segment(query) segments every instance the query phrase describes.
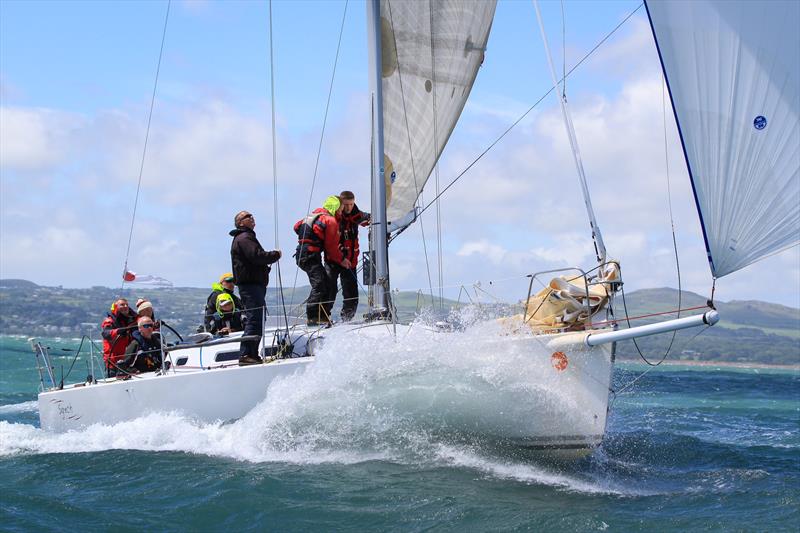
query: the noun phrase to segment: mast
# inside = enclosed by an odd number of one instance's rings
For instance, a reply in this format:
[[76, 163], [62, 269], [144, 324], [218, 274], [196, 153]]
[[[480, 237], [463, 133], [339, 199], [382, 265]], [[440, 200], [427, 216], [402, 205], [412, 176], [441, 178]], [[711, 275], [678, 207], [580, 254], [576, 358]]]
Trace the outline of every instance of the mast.
[[380, 0], [367, 0], [367, 15], [370, 85], [373, 123], [372, 137], [371, 194], [372, 219], [370, 227], [370, 239], [373, 255], [373, 266], [375, 270], [375, 283], [372, 287], [373, 293], [373, 311], [376, 316], [386, 315], [390, 309], [388, 298], [390, 288], [389, 281], [386, 202], [386, 193], [384, 159], [382, 78], [382, 66]]
[[595, 247], [596, 257], [599, 264], [605, 263], [606, 258], [606, 250], [600, 230], [598, 226], [592, 204], [578, 145], [577, 139], [567, 103], [566, 94], [560, 90], [558, 79], [556, 75], [539, 7], [538, 0], [534, 0], [534, 4], [553, 83], [553, 89], [557, 92], [566, 129], [569, 139], [577, 172], [579, 179], [589, 220]]

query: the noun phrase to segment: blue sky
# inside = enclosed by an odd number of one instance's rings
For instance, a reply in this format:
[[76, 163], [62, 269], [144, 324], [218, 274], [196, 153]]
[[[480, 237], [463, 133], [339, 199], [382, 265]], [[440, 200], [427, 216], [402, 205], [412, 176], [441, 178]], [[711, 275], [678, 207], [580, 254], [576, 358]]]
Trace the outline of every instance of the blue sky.
[[[119, 284], [165, 12], [166, 2], [30, 2], [0, 1], [0, 94], [1, 114], [0, 275], [71, 287]], [[171, 7], [130, 263], [134, 271], [165, 276], [177, 285], [206, 286], [228, 267], [229, 230], [234, 212], [244, 208], [256, 212], [259, 234], [266, 247], [274, 245], [274, 232], [269, 111], [268, 4], [264, 2], [174, 2]], [[671, 252], [664, 160], [667, 149], [685, 287], [707, 295], [711, 281], [671, 112], [667, 114], [668, 142], [664, 143], [660, 71], [643, 8], [568, 81], [568, 91], [595, 206], [611, 255], [622, 261], [629, 289], [677, 284]], [[548, 98], [444, 197], [442, 208], [445, 284], [457, 286], [500, 280], [492, 288], [505, 299], [523, 298], [526, 273], [559, 266], [591, 263], [589, 232], [556, 100]], [[284, 278], [294, 279], [292, 222], [305, 213], [344, 3], [337, 1], [273, 3], [279, 188], [278, 243], [285, 253]], [[500, 1], [483, 67], [460, 122], [440, 162], [440, 180], [445, 184], [551, 86], [534, 12], [530, 1]], [[360, 205], [368, 210], [369, 127], [364, 3], [349, 2], [327, 129], [312, 204], [344, 188], [355, 190]], [[796, 248], [719, 281], [719, 299], [761, 299], [800, 306], [800, 259]], [[565, 2], [567, 68], [586, 53], [640, 2]], [[410, 290], [429, 287], [420, 232], [425, 231], [429, 256], [435, 257], [435, 218], [431, 208], [423, 221], [396, 241], [391, 252], [393, 285]], [[561, 66], [561, 4], [541, 3], [556, 64]], [[764, 293], [760, 279], [783, 279], [781, 292]]]

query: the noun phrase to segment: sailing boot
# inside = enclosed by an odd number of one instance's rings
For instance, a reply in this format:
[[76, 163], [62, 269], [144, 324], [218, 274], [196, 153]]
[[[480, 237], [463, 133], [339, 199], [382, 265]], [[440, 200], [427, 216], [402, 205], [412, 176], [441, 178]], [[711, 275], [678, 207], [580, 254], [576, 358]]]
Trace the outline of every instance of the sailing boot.
[[239, 358], [239, 363], [238, 361], [239, 366], [245, 366], [250, 365], [259, 364], [263, 363], [262, 359], [256, 356], [252, 355], [247, 355]]

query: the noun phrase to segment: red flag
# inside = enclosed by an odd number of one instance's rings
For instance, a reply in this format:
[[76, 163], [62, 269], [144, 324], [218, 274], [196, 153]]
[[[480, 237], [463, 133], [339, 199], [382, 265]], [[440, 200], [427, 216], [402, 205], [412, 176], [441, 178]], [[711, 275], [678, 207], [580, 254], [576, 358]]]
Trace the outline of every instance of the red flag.
[[126, 282], [136, 283], [144, 285], [148, 285], [156, 287], [172, 287], [173, 285], [170, 281], [158, 276], [150, 275], [138, 275], [134, 272], [126, 270], [123, 275], [123, 280]]

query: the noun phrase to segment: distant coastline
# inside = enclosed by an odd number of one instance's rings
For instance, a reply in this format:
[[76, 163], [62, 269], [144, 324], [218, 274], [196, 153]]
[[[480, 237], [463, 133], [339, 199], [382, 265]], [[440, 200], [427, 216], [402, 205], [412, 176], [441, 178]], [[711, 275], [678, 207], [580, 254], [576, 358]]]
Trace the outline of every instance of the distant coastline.
[[[712, 328], [685, 330], [673, 335], [656, 335], [617, 344], [617, 359], [634, 362], [641, 351], [648, 359], [658, 359], [669, 351], [670, 364], [691, 366], [716, 365], [722, 368], [775, 368], [794, 369], [800, 366], [800, 309], [761, 301], [714, 301], [722, 320]], [[77, 289], [41, 286], [26, 280], [0, 279], [0, 334], [30, 337], [73, 339], [88, 333], [97, 338], [100, 324], [108, 311], [110, 303], [120, 296], [120, 289], [104, 287]], [[158, 289], [124, 289], [123, 294], [134, 300], [139, 297], [149, 298], [156, 310], [156, 316], [181, 334], [194, 333], [202, 322], [209, 288], [178, 287]], [[669, 317], [663, 313], [680, 301], [683, 308], [704, 308], [707, 304], [707, 297], [685, 291], [679, 296], [677, 290], [668, 288], [634, 290], [626, 295], [626, 312], [637, 325], [650, 323]], [[394, 303], [401, 321], [411, 322], [422, 311], [419, 296], [413, 292], [393, 294]], [[287, 293], [282, 300], [277, 289], [269, 288], [267, 296], [267, 306], [279, 310], [281, 301], [292, 300], [294, 293]], [[485, 306], [488, 318], [507, 312], [501, 306]], [[628, 323], [617, 304], [615, 315], [623, 328]], [[464, 303], [445, 301], [443, 306], [457, 310]], [[308, 288], [300, 287], [298, 296], [293, 301], [303, 301]]]
[[[728, 369], [757, 370], [761, 369], [766, 370], [778, 370], [785, 371], [800, 372], [800, 361], [795, 364], [774, 364], [754, 362], [707, 361], [693, 361], [671, 360], [666, 360], [659, 366], [676, 367], [696, 367], [701, 368], [718, 367]], [[617, 359], [617, 364], [634, 364], [646, 366], [640, 359], [626, 359]]]
[[[791, 364], [776, 364], [757, 362], [739, 362], [712, 360], [704, 361], [667, 359], [656, 368], [674, 371], [683, 367], [684, 370], [704, 370], [757, 371], [800, 373], [800, 354], [797, 363]], [[61, 337], [57, 336], [52, 337], [0, 332], [0, 339], [12, 339], [17, 342], [26, 343], [29, 338], [34, 338], [57, 344], [62, 348], [66, 348], [72, 345], [77, 346], [81, 339], [76, 337], [68, 336]], [[626, 358], [618, 358], [616, 362], [617, 366], [634, 366], [642, 368], [650, 368], [639, 358], [624, 357]]]

